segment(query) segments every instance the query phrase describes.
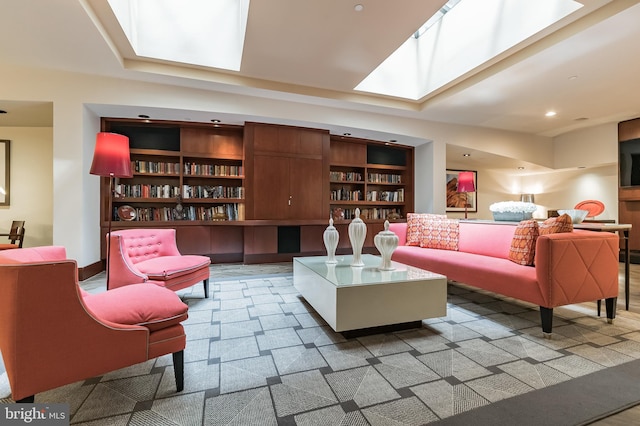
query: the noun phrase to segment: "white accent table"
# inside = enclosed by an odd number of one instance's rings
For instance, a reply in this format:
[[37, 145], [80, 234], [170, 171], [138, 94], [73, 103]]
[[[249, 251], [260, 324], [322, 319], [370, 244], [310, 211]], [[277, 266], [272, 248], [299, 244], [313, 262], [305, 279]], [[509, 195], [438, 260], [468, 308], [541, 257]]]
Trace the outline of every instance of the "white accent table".
[[395, 270], [383, 271], [377, 269], [381, 262], [380, 257], [367, 254], [362, 256], [365, 267], [351, 267], [352, 255], [336, 256], [338, 264], [326, 264], [327, 256], [297, 257], [293, 258], [293, 278], [294, 286], [307, 301], [330, 326], [337, 332], [356, 330], [363, 331], [352, 336], [384, 331], [381, 327], [399, 324], [399, 328], [420, 327], [422, 319], [445, 316], [447, 300], [447, 280], [446, 276], [396, 262], [391, 262]]

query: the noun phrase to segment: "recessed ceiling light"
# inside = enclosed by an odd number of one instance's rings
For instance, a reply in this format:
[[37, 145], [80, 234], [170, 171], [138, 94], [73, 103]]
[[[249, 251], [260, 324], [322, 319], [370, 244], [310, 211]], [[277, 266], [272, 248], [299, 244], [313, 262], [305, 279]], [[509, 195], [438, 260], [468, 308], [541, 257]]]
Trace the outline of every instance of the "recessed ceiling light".
[[463, 153], [463, 156], [465, 157], [469, 157], [472, 155], [469, 153]]
[[397, 141], [396, 139], [390, 139], [389, 142], [394, 143], [398, 142]]
[[579, 77], [576, 75], [572, 75], [568, 77], [568, 80], [575, 80]]
[[357, 4], [354, 6], [354, 10], [358, 12], [361, 12], [364, 8], [365, 7], [361, 4]]
[[347, 133], [343, 133], [344, 136], [351, 136], [351, 133], [345, 132]]
[[573, 120], [576, 121], [584, 121], [589, 119], [586, 117], [580, 117]]
[[215, 123], [219, 123], [222, 121], [218, 119], [212, 119], [211, 122]]
[[522, 166], [520, 166], [516, 168], [519, 170], [523, 170], [526, 168]]
[[549, 111], [545, 113], [545, 116], [548, 117], [552, 117], [556, 115], [556, 112], [554, 111]]
[[138, 116], [139, 118], [148, 119], [150, 118], [150, 116], [142, 114], [139, 114]]
[[7, 114], [7, 111], [3, 110], [0, 110], [0, 114]]

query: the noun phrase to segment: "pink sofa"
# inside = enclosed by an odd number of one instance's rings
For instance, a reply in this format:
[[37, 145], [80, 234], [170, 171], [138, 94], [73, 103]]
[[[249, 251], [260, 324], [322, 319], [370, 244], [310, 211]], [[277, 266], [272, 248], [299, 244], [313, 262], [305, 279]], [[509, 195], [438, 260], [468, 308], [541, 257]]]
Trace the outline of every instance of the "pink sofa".
[[395, 261], [446, 275], [448, 279], [535, 304], [540, 306], [542, 329], [547, 337], [552, 331], [553, 307], [605, 299], [607, 317], [610, 323], [614, 320], [618, 288], [618, 266], [619, 240], [617, 234], [582, 231], [542, 235], [537, 238], [535, 254], [535, 266], [525, 266], [512, 262], [508, 257], [516, 226], [512, 223], [470, 222], [459, 221], [458, 251], [427, 248], [406, 245], [407, 223], [391, 223], [389, 229], [399, 236], [399, 244], [392, 257]]
[[175, 293], [162, 287], [137, 284], [91, 295], [78, 286], [76, 261], [67, 259], [64, 247], [50, 246], [0, 251], [0, 346], [14, 401], [33, 402], [35, 394], [149, 360], [167, 354], [172, 354], [177, 392], [184, 389], [183, 365], [186, 336], [181, 322], [188, 318], [188, 308]]

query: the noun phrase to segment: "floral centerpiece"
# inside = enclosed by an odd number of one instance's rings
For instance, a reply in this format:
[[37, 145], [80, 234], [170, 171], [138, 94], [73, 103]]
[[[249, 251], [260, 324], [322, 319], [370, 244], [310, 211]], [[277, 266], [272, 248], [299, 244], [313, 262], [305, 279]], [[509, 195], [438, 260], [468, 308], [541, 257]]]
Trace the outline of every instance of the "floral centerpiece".
[[493, 215], [495, 221], [519, 221], [529, 219], [531, 219], [533, 213], [537, 208], [536, 204], [528, 202], [512, 201], [504, 201], [491, 204], [489, 208]]

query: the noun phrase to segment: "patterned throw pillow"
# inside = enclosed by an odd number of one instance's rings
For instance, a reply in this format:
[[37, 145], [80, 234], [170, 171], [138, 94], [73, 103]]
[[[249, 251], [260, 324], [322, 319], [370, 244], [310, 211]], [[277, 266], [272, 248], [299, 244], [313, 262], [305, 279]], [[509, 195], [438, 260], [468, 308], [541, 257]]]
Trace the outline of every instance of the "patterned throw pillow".
[[407, 236], [405, 245], [414, 246], [420, 246], [424, 226], [432, 219], [446, 219], [446, 215], [442, 215], [425, 213], [407, 213]]
[[458, 251], [459, 231], [459, 221], [452, 219], [432, 219], [423, 227], [422, 237], [420, 241], [420, 247]]
[[573, 225], [571, 217], [567, 214], [563, 214], [562, 216], [549, 218], [539, 225], [539, 235], [545, 235], [549, 234], [558, 233], [573, 232]]
[[536, 241], [539, 234], [539, 229], [538, 222], [534, 219], [520, 221], [514, 233], [508, 257], [512, 261], [520, 265], [531, 266], [534, 264]]

